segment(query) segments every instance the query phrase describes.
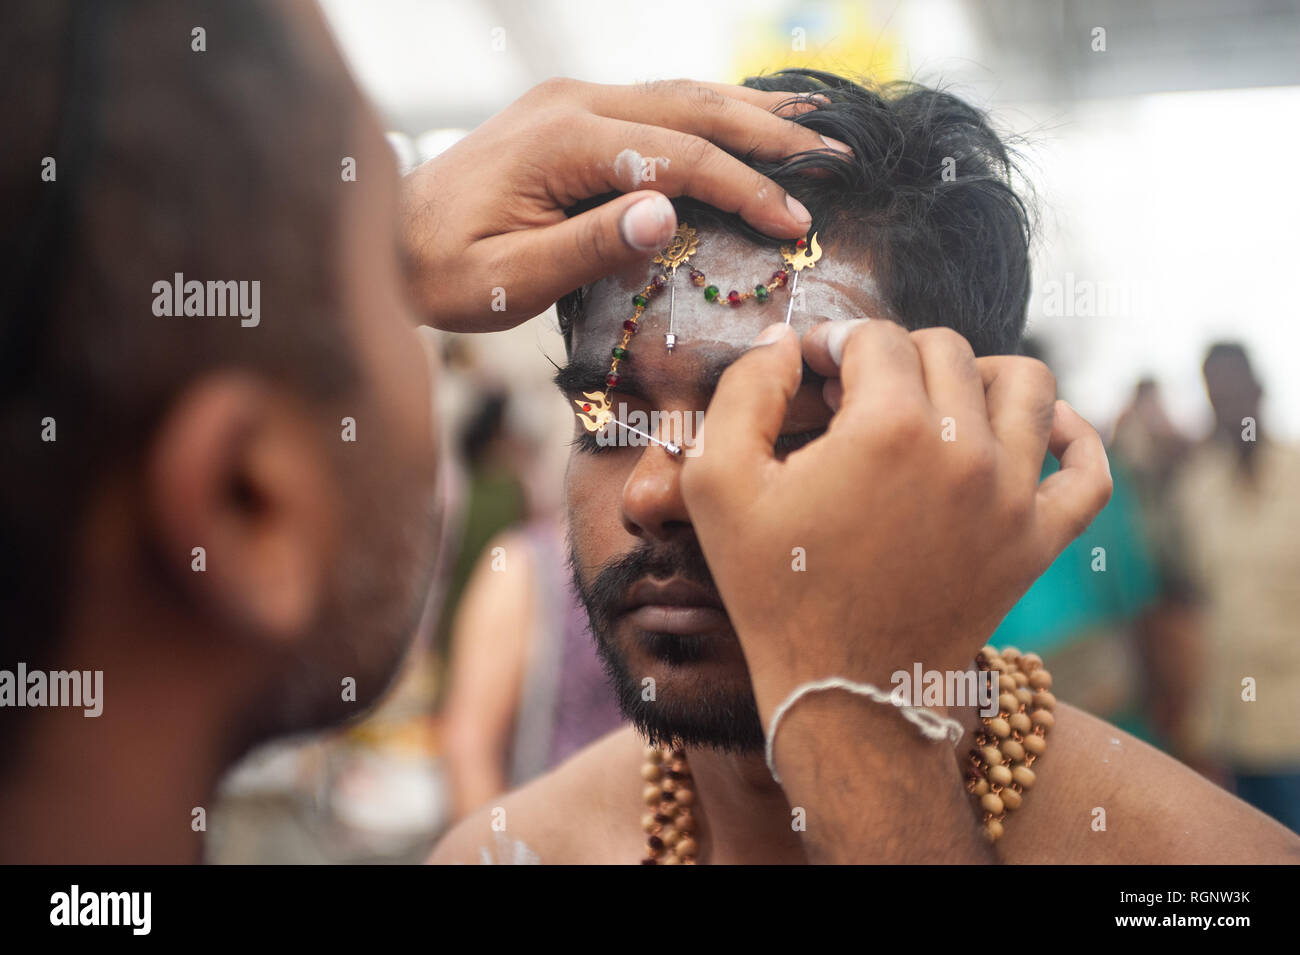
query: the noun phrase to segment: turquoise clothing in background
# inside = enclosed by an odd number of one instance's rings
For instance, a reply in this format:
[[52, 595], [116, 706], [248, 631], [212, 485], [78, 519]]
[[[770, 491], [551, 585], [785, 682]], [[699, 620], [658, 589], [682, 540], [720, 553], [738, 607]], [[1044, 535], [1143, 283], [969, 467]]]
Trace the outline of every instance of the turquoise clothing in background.
[[[1159, 596], [1159, 581], [1146, 539], [1133, 487], [1122, 467], [1112, 461], [1113, 493], [1110, 501], [1086, 531], [1070, 544], [1008, 614], [989, 642], [998, 647], [1009, 645], [1047, 657], [1052, 651], [1101, 628], [1125, 627]], [[1123, 729], [1150, 742], [1152, 735], [1148, 726], [1135, 709], [1114, 720]], [[1056, 459], [1049, 454], [1042, 472], [1044, 478], [1060, 469]], [[1096, 548], [1104, 549], [1105, 571], [1092, 569], [1101, 565]]]
[[[1090, 629], [1130, 621], [1158, 596], [1158, 580], [1143, 534], [1141, 520], [1130, 481], [1119, 466], [1112, 467], [1114, 490], [1110, 501], [1086, 531], [1070, 544], [1009, 613], [990, 641], [994, 646], [1013, 645], [1024, 651], [1034, 651], [1043, 656]], [[1094, 548], [1104, 548], [1105, 571], [1094, 570]], [[1043, 470], [1044, 479], [1059, 469], [1056, 459], [1049, 456]]]

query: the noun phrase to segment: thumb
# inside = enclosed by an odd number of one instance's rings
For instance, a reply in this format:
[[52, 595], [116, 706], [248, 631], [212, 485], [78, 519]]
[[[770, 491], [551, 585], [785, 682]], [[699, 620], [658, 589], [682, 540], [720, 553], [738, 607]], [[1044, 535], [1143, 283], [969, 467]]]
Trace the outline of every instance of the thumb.
[[[575, 218], [588, 232], [589, 243], [597, 252], [596, 260], [591, 264], [605, 274], [610, 263], [621, 265], [630, 261], [640, 261], [646, 252], [659, 251], [668, 243], [677, 227], [676, 214], [671, 202], [664, 194], [650, 189], [629, 194], [623, 199], [608, 203]], [[606, 235], [616, 220], [620, 245], [614, 242], [613, 237]]]
[[505, 329], [541, 312], [566, 293], [603, 278], [633, 264], [647, 266], [650, 255], [666, 247], [677, 227], [676, 212], [666, 195], [649, 189], [619, 196], [595, 208], [556, 224], [520, 230], [480, 240], [479, 246], [490, 263], [497, 284], [512, 291], [504, 308], [473, 328], [476, 332]]
[[541, 229], [515, 234], [522, 248], [525, 238], [531, 247], [527, 256], [545, 264], [547, 277], [562, 293], [608, 276], [633, 263], [647, 266], [649, 256], [662, 250], [670, 241], [677, 227], [676, 214], [671, 202], [664, 194], [651, 190], [643, 190], [618, 197], [565, 221]]
[[712, 398], [698, 437], [699, 457], [705, 471], [747, 472], [774, 458], [774, 447], [791, 401], [800, 385], [802, 365], [798, 336], [789, 325], [778, 323], [766, 328], [757, 336], [751, 348], [728, 368], [721, 378]]

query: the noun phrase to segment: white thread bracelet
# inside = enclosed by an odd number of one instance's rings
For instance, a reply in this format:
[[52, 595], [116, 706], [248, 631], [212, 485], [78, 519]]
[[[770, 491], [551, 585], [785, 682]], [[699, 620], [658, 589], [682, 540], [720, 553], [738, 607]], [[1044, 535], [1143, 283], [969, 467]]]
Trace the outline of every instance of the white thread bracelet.
[[873, 685], [857, 683], [840, 677], [832, 677], [818, 681], [806, 683], [796, 688], [777, 709], [772, 718], [766, 741], [766, 763], [774, 779], [779, 785], [781, 781], [774, 764], [774, 743], [780, 722], [790, 708], [805, 695], [831, 689], [841, 689], [868, 698], [877, 703], [888, 703], [898, 707], [903, 717], [918, 727], [924, 737], [936, 741], [949, 737], [954, 746], [958, 745], [964, 731], [960, 723], [923, 707], [906, 704]]

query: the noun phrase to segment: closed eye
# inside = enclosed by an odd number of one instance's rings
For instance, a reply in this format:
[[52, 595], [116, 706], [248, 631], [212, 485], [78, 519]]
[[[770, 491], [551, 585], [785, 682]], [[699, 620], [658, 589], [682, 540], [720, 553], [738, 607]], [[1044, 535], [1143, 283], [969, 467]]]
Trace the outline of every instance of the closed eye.
[[580, 452], [595, 455], [612, 449], [618, 446], [608, 442], [602, 443], [597, 437], [597, 433], [589, 432], [584, 430], [573, 439], [571, 446]]
[[[774, 452], [778, 458], [783, 458], [824, 435], [826, 428], [798, 433], [779, 435], [775, 443]], [[610, 442], [601, 442], [595, 433], [584, 431], [574, 437], [571, 446], [582, 453], [599, 454], [621, 446]]]

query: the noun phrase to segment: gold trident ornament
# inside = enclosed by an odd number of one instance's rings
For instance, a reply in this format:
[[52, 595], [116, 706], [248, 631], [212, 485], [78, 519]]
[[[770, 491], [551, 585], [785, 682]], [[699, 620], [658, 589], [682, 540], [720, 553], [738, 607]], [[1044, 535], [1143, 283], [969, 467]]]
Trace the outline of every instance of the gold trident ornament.
[[814, 268], [822, 254], [822, 249], [818, 242], [818, 233], [813, 233], [809, 239], [800, 239], [794, 247], [783, 246], [780, 251], [785, 263], [795, 272], [790, 291], [790, 297], [785, 324], [790, 324], [800, 272], [805, 268]]
[[588, 432], [597, 432], [606, 426], [614, 416], [610, 403], [608, 392], [588, 392], [583, 394], [586, 400], [573, 400], [580, 410], [576, 414]]
[[670, 455], [677, 457], [682, 456], [682, 447], [670, 441], [664, 441], [646, 432], [624, 423], [614, 416], [609, 400], [609, 392], [588, 392], [583, 394], [587, 401], [573, 400], [580, 410], [576, 413], [586, 430], [594, 433], [612, 423], [650, 442], [660, 446]]
[[801, 239], [793, 246], [783, 246], [780, 251], [783, 259], [797, 272], [805, 268], [812, 268], [821, 259], [822, 249], [818, 242], [818, 233], [813, 233], [809, 240]]
[[667, 351], [672, 352], [677, 339], [674, 332], [675, 300], [675, 274], [678, 267], [686, 262], [697, 250], [699, 242], [697, 230], [684, 223], [680, 223], [668, 246], [653, 258], [653, 263], [663, 265], [667, 273], [670, 286], [670, 304], [669, 327], [665, 337]]

